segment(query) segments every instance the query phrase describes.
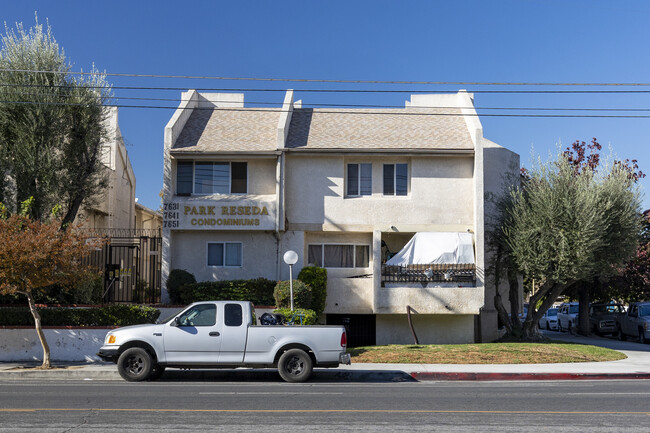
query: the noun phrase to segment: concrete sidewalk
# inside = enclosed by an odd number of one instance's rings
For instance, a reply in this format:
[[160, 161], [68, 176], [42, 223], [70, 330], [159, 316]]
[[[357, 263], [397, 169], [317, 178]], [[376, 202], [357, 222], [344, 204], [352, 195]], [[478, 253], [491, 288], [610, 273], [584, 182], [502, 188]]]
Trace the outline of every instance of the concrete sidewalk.
[[[575, 336], [563, 333], [544, 331], [545, 335], [554, 340], [586, 344], [610, 348], [624, 353], [627, 357], [623, 360], [603, 362], [552, 364], [383, 364], [357, 363], [332, 369], [315, 369], [311, 381], [318, 382], [385, 382], [427, 380], [539, 380], [650, 379], [650, 345], [642, 345], [636, 342], [623, 342], [608, 338]], [[23, 363], [0, 363], [0, 379], [6, 380], [17, 379], [52, 380], [121, 380], [115, 365], [111, 363], [54, 363], [55, 368], [50, 370], [33, 369], [39, 364], [27, 365]], [[160, 380], [167, 381], [191, 380], [234, 381], [265, 380], [281, 380], [275, 370], [269, 369], [190, 370], [168, 369]]]

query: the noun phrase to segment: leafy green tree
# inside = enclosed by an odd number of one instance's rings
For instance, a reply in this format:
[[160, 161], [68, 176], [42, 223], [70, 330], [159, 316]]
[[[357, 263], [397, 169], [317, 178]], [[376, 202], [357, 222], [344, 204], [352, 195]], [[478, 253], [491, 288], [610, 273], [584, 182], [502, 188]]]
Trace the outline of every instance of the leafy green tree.
[[523, 336], [528, 339], [539, 339], [537, 327], [538, 320], [560, 295], [577, 282], [587, 280], [594, 274], [606, 275], [614, 272], [616, 267], [627, 261], [634, 253], [638, 241], [640, 200], [638, 190], [626, 169], [619, 164], [612, 164], [609, 169], [598, 172], [587, 170], [577, 172], [566, 154], [560, 154], [555, 160], [545, 164], [539, 163], [537, 167], [529, 171], [529, 178], [524, 187], [513, 190], [502, 228], [511, 258], [519, 272], [538, 281], [537, 292], [531, 296], [527, 316], [523, 324]]
[[63, 211], [62, 226], [73, 221], [82, 202], [90, 200], [105, 188], [107, 179], [101, 163], [102, 143], [107, 136], [105, 105], [111, 97], [111, 90], [104, 76], [93, 69], [86, 78], [74, 78], [63, 51], [55, 40], [49, 25], [45, 27], [36, 20], [35, 26], [27, 30], [19, 22], [14, 30], [5, 26], [6, 33], [0, 40], [0, 81], [4, 84], [0, 89], [0, 172], [0, 198], [11, 212], [15, 212], [23, 201], [33, 198], [29, 216], [36, 220], [46, 217], [53, 206], [60, 205]]

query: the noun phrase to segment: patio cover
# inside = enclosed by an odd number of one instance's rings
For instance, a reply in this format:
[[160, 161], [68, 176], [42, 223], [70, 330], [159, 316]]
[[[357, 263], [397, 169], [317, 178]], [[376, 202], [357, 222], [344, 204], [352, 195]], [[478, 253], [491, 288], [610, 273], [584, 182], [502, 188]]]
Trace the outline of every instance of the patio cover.
[[474, 260], [473, 237], [471, 233], [441, 232], [420, 232], [415, 234], [409, 242], [394, 256], [385, 263], [389, 265], [430, 264], [475, 264]]

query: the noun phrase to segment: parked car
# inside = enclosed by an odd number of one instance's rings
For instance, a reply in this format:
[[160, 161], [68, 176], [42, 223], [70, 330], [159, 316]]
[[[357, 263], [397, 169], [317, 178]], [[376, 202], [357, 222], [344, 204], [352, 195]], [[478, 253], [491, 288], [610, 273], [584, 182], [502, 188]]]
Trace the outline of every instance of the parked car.
[[577, 323], [577, 317], [579, 310], [579, 302], [571, 302], [569, 303], [563, 303], [560, 307], [557, 314], [558, 326], [559, 331], [563, 332], [567, 329], [570, 333]]
[[341, 326], [256, 326], [253, 303], [242, 301], [206, 301], [192, 304], [178, 314], [163, 323], [129, 326], [109, 331], [98, 354], [103, 360], [116, 362], [120, 376], [128, 381], [142, 381], [159, 377], [166, 367], [191, 368], [276, 367], [284, 380], [290, 382], [303, 382], [311, 375], [313, 366], [324, 367], [336, 367], [341, 363], [350, 364], [350, 355], [346, 353], [347, 340], [345, 328]]
[[626, 314], [620, 315], [617, 325], [617, 331], [619, 339], [623, 341], [626, 340], [628, 336], [639, 338], [639, 342], [643, 344], [650, 342], [650, 302], [636, 302], [631, 304], [630, 305]]
[[538, 323], [539, 328], [541, 329], [554, 330], [558, 330], [558, 322], [557, 318], [558, 308], [549, 308], [540, 319]]
[[617, 324], [620, 315], [624, 314], [624, 307], [620, 304], [616, 304], [611, 303], [607, 304], [590, 304], [589, 315], [590, 331], [598, 335], [607, 334], [613, 334], [617, 332]]

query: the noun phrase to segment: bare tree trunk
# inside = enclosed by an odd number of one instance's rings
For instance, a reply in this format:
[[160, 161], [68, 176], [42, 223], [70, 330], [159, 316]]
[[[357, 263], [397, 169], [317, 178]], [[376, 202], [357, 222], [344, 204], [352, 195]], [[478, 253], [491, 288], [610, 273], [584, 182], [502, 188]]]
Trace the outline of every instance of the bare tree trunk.
[[[539, 332], [538, 325], [539, 320], [546, 311], [550, 308], [557, 297], [560, 296], [566, 287], [564, 284], [555, 284], [549, 287], [545, 284], [539, 288], [538, 292], [535, 295], [531, 296], [527, 316], [523, 326], [523, 333], [525, 338], [533, 341], [541, 339], [541, 333]], [[543, 300], [538, 310], [535, 310], [535, 307], [542, 298]]]
[[505, 308], [503, 305], [502, 297], [500, 293], [500, 277], [501, 271], [500, 260], [501, 250], [502, 249], [498, 248], [496, 253], [497, 257], [495, 261], [494, 283], [495, 287], [494, 306], [496, 310], [499, 321], [505, 326], [508, 333], [512, 333], [512, 324]]
[[40, 368], [45, 369], [51, 368], [50, 357], [50, 349], [42, 329], [41, 318], [37, 310], [36, 309], [34, 300], [30, 291], [22, 291], [17, 293], [23, 293], [27, 297], [30, 310], [35, 322], [35, 329], [36, 331], [43, 349], [43, 362]]

